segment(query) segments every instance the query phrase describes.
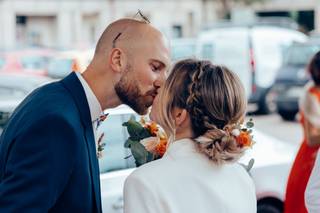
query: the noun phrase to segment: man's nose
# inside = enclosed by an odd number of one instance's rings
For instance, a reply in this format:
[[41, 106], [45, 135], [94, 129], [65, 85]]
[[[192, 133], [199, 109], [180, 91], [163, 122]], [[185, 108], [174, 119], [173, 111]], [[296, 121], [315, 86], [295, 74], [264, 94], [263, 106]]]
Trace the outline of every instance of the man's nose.
[[165, 83], [167, 76], [166, 77], [166, 72], [161, 72], [161, 73], [158, 77], [155, 82], [155, 86], [158, 87], [164, 86], [162, 85]]

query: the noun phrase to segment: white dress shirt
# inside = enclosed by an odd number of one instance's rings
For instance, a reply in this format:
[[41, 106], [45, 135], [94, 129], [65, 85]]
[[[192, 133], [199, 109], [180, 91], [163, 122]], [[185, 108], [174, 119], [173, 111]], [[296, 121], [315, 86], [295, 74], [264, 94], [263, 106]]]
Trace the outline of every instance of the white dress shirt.
[[318, 152], [314, 167], [313, 168], [311, 175], [309, 179], [305, 193], [305, 201], [307, 209], [309, 213], [319, 213], [320, 211], [320, 152]]
[[165, 156], [161, 159], [145, 164], [137, 169], [126, 179], [124, 190], [124, 212], [127, 213], [227, 213], [256, 213], [256, 201], [255, 188], [252, 180], [245, 169], [240, 165], [236, 163], [228, 164], [221, 166], [216, 165], [203, 154], [198, 152], [195, 143], [190, 139], [183, 139], [174, 142], [169, 146]]
[[88, 103], [90, 111], [91, 119], [93, 127], [93, 131], [95, 139], [95, 142], [97, 142], [97, 121], [102, 113], [101, 105], [100, 104], [97, 98], [90, 87], [86, 81], [79, 72], [76, 72], [76, 74], [80, 81], [85, 92], [85, 93]]

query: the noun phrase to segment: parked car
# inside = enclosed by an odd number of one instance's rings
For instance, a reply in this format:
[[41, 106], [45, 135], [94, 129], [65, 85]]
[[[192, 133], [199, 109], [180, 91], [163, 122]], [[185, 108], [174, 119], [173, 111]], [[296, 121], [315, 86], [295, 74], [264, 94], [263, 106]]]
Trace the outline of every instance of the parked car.
[[52, 81], [52, 79], [46, 77], [40, 76], [35, 76], [19, 73], [0, 73], [0, 129], [4, 127], [13, 111], [24, 98], [32, 91], [36, 88], [48, 82]]
[[93, 57], [94, 51], [92, 50], [85, 50], [83, 51], [73, 50], [71, 51], [66, 51], [60, 52], [49, 61], [48, 68], [48, 76], [53, 78], [57, 78], [57, 79], [66, 77], [71, 71], [83, 72], [89, 64], [91, 60]]
[[307, 42], [303, 43], [295, 43], [290, 46], [287, 50], [285, 54], [284, 61], [281, 67], [278, 72], [275, 82], [270, 92], [273, 93], [275, 103], [278, 114], [285, 120], [294, 120], [299, 109], [298, 105], [298, 101], [303, 91], [304, 86], [310, 78], [309, 74], [307, 72], [306, 67], [310, 60], [315, 53], [320, 50], [320, 40], [311, 40]]
[[171, 57], [173, 61], [175, 61], [187, 58], [191, 58], [196, 56], [196, 39], [192, 38], [180, 38], [178, 39], [173, 39], [171, 42]]
[[[294, 145], [289, 144], [266, 135], [261, 132], [256, 130], [254, 133], [254, 138], [257, 143], [247, 153], [240, 161], [246, 165], [252, 157], [256, 161], [250, 173], [255, 184], [258, 206], [258, 213], [281, 213], [283, 209], [283, 205], [284, 197], [288, 175], [298, 147]], [[103, 212], [118, 213], [123, 212], [123, 197], [122, 197], [124, 182], [127, 176], [134, 170], [135, 166], [132, 157], [127, 159], [125, 158], [130, 155], [130, 151], [123, 146], [125, 141], [128, 137], [126, 130], [121, 124], [132, 116], [138, 117], [130, 108], [121, 106], [122, 107], [106, 111], [110, 113], [107, 120], [103, 122], [100, 131], [104, 132], [106, 136], [105, 141], [106, 145], [105, 150], [104, 157], [99, 160], [100, 166], [100, 173]]]
[[281, 65], [282, 61], [282, 53], [290, 44], [296, 41], [303, 42], [307, 40], [307, 36], [300, 32], [290, 29], [283, 28], [275, 26], [245, 25], [224, 25], [201, 32], [197, 41], [197, 54], [200, 58], [211, 60], [216, 63], [225, 65], [238, 74], [244, 85], [249, 102], [251, 110], [256, 110], [261, 113], [268, 113], [271, 111], [268, 106], [268, 99], [267, 95], [275, 79], [277, 71]]
[[22, 73], [34, 75], [47, 76], [47, 68], [50, 58], [54, 55], [55, 51], [48, 49], [23, 49], [21, 50], [15, 50], [0, 52], [0, 72], [13, 73]]

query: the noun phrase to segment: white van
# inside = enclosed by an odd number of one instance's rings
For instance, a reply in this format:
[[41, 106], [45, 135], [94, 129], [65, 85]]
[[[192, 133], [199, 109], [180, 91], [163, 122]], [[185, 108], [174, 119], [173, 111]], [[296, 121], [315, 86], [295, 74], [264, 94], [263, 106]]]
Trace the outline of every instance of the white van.
[[196, 39], [192, 38], [177, 38], [179, 39], [175, 39], [171, 40], [171, 45], [170, 43], [171, 49], [171, 57], [172, 61], [177, 62], [175, 61], [187, 58], [194, 58], [196, 53]]
[[307, 40], [307, 36], [300, 32], [290, 29], [283, 28], [275, 26], [227, 26], [214, 28], [200, 33], [197, 42], [197, 56], [203, 59], [208, 59], [218, 64], [223, 64], [239, 75], [245, 87], [251, 108], [253, 107], [261, 113], [268, 113], [270, 110], [268, 92], [274, 81], [276, 73], [282, 62], [282, 55], [286, 48], [294, 41], [302, 42]]

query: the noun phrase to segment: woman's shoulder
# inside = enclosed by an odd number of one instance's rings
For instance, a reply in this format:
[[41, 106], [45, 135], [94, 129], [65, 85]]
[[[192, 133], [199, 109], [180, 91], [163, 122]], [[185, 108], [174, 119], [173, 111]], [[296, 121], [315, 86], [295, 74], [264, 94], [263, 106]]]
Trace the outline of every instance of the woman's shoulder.
[[141, 166], [136, 169], [129, 175], [128, 179], [133, 179], [139, 181], [143, 181], [152, 182], [153, 179], [157, 179], [159, 178], [166, 173], [166, 167], [167, 169], [166, 163], [164, 159], [159, 159], [145, 164]]

